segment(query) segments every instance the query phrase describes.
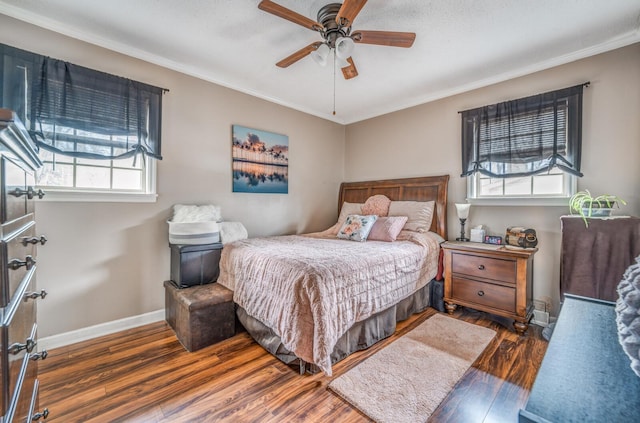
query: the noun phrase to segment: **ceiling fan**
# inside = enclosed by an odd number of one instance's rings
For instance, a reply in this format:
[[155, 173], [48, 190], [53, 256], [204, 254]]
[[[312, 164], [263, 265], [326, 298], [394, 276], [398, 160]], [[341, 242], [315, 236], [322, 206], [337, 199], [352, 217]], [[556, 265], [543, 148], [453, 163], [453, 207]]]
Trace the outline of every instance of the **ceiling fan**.
[[257, 7], [262, 10], [320, 33], [324, 41], [313, 42], [275, 64], [283, 68], [287, 67], [309, 55], [319, 64], [324, 65], [331, 50], [335, 50], [336, 59], [340, 61], [340, 66], [345, 79], [355, 78], [358, 74], [354, 61], [351, 56], [355, 43], [410, 48], [415, 40], [416, 34], [408, 32], [375, 31], [367, 30], [352, 30], [352, 23], [368, 0], [346, 0], [342, 3], [329, 3], [318, 11], [317, 22], [269, 0], [262, 0]]

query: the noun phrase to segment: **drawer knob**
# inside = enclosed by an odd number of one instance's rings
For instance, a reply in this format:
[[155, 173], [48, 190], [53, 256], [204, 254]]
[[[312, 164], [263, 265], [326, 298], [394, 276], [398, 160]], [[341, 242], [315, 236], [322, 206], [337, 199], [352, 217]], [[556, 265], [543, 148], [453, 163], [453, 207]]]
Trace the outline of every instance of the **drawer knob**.
[[21, 261], [18, 259], [14, 259], [8, 262], [8, 267], [12, 270], [18, 270], [20, 267], [25, 266], [27, 270], [30, 270], [36, 263], [35, 258], [34, 260], [32, 256], [28, 255], [27, 257], [26, 255], [25, 261]]
[[43, 246], [47, 241], [46, 237], [44, 235], [39, 237], [23, 237], [21, 242], [25, 247], [29, 244], [31, 244], [35, 245], [39, 243]]
[[37, 196], [40, 199], [44, 198], [45, 192], [40, 189], [36, 190], [31, 186], [30, 186], [25, 190], [24, 190], [20, 188], [15, 188], [14, 190], [10, 191], [9, 192], [10, 195], [17, 197], [22, 197], [20, 196], [26, 195], [28, 199], [32, 199]]
[[32, 421], [36, 421], [40, 419], [40, 418], [45, 419], [48, 417], [49, 413], [49, 412], [48, 408], [46, 408], [41, 412], [39, 412], [32, 415], [31, 419]]
[[480, 270], [485, 270], [485, 266], [481, 264], [478, 266], [479, 271]]
[[32, 354], [30, 357], [31, 360], [35, 361], [40, 360], [44, 360], [48, 357], [48, 353], [47, 350], [44, 350], [39, 353]]
[[485, 295], [484, 291], [481, 290], [477, 292], [477, 295], [481, 297]]
[[47, 291], [43, 289], [39, 292], [25, 292], [24, 297], [23, 295], [24, 301], [28, 301], [30, 299], [34, 300], [39, 298], [44, 299], [48, 293], [47, 292]]
[[31, 353], [35, 347], [37, 342], [30, 338], [28, 338], [24, 344], [16, 343], [12, 344], [7, 350], [9, 354], [17, 355], [19, 353], [23, 350], [26, 350], [27, 353]]

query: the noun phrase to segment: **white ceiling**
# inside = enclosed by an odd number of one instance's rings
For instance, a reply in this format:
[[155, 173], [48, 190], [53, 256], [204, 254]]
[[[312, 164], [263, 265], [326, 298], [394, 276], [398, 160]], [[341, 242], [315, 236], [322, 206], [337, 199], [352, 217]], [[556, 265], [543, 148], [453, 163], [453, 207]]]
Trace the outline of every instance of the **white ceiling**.
[[[356, 44], [353, 56], [360, 75], [347, 81], [336, 71], [334, 117], [334, 72], [332, 66], [320, 67], [309, 56], [283, 70], [275, 66], [276, 62], [320, 38], [318, 33], [259, 10], [257, 0], [0, 0], [1, 13], [98, 45], [133, 56], [305, 112], [340, 123], [348, 124], [565, 63], [640, 41], [640, 0], [369, 0], [355, 20], [353, 29], [416, 32], [416, 41], [411, 49]], [[316, 21], [318, 9], [332, 0], [274, 0], [279, 4]]]

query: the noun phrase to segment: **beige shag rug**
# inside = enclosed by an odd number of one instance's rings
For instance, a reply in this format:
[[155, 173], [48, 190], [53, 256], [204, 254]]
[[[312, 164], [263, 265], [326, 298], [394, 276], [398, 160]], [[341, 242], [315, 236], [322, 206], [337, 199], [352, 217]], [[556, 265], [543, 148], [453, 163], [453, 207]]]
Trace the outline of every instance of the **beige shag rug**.
[[438, 313], [416, 328], [376, 353], [346, 373], [333, 380], [328, 387], [362, 412], [377, 422], [409, 422], [413, 423], [426, 421], [497, 333], [493, 330], [455, 319]]

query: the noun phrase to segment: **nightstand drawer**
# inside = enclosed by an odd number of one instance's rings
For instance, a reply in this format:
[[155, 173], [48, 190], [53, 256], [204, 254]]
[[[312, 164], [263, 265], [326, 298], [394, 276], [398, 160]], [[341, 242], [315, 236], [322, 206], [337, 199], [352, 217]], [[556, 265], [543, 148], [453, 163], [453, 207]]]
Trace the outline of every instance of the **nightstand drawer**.
[[471, 280], [454, 276], [452, 279], [452, 295], [454, 299], [466, 302], [499, 309], [511, 313], [515, 313], [516, 309], [516, 289], [499, 285]]
[[516, 261], [508, 259], [502, 259], [456, 252], [452, 254], [451, 261], [452, 273], [467, 275], [473, 277], [478, 277], [502, 281], [515, 284], [517, 278]]

